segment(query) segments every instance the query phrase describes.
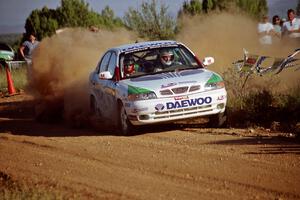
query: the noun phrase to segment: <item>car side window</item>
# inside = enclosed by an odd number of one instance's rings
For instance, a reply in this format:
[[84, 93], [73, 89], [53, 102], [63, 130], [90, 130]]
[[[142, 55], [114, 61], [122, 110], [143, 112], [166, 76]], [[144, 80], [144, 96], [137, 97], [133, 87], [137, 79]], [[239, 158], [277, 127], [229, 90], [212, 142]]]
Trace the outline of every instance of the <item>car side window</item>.
[[100, 64], [100, 68], [98, 69], [98, 73], [102, 72], [107, 70], [108, 64], [111, 54], [111, 52], [107, 52], [103, 57]]
[[115, 71], [117, 57], [115, 53], [112, 53], [111, 58], [110, 56], [110, 60], [108, 66], [108, 70], [113, 76], [114, 74], [114, 69]]

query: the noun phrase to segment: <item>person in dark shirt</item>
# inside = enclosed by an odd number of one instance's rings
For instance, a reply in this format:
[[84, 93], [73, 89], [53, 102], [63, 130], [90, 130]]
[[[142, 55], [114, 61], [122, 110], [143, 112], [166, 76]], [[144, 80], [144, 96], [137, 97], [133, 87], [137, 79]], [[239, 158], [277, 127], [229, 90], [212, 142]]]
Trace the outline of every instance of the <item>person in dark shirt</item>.
[[36, 37], [34, 33], [31, 33], [29, 36], [28, 40], [27, 40], [24, 42], [22, 44], [20, 48], [20, 53], [23, 59], [29, 64], [31, 64], [32, 60], [32, 54], [34, 50], [38, 45], [39, 43], [36, 39]]

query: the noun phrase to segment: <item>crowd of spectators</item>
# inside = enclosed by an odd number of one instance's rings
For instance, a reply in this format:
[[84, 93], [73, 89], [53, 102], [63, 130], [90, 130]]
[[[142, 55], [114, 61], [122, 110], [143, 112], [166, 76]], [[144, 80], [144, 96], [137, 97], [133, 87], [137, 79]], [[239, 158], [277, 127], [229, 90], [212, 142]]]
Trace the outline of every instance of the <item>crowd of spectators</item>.
[[278, 15], [274, 15], [272, 18], [272, 24], [269, 20], [268, 16], [263, 16], [257, 27], [259, 36], [259, 40], [260, 44], [266, 45], [270, 45], [274, 43], [278, 43], [282, 41], [283, 40], [289, 40], [293, 41], [298, 42], [300, 43], [300, 18], [297, 18], [293, 9], [289, 9], [287, 12], [287, 19], [282, 18], [282, 20]]

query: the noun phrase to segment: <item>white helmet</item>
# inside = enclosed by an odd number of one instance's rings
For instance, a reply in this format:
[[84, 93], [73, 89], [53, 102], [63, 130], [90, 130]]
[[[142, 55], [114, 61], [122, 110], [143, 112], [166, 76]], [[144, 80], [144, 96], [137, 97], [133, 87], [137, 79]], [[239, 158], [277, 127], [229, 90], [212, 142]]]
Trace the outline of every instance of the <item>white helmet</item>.
[[163, 50], [160, 54], [160, 59], [163, 65], [165, 65], [169, 66], [173, 63], [174, 57], [174, 55], [172, 51], [167, 50]]

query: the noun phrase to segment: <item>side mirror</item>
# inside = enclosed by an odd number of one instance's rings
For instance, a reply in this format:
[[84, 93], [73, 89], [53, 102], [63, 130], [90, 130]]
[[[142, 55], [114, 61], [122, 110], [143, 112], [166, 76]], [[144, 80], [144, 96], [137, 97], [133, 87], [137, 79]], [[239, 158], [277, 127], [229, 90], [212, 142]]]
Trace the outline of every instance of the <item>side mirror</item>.
[[111, 72], [107, 71], [103, 71], [105, 72], [101, 72], [99, 75], [100, 80], [101, 79], [108, 80], [113, 78], [113, 74], [112, 76]]
[[210, 65], [214, 63], [214, 58], [212, 57], [206, 57], [202, 60], [204, 61], [202, 62], [204, 66], [206, 66]]

